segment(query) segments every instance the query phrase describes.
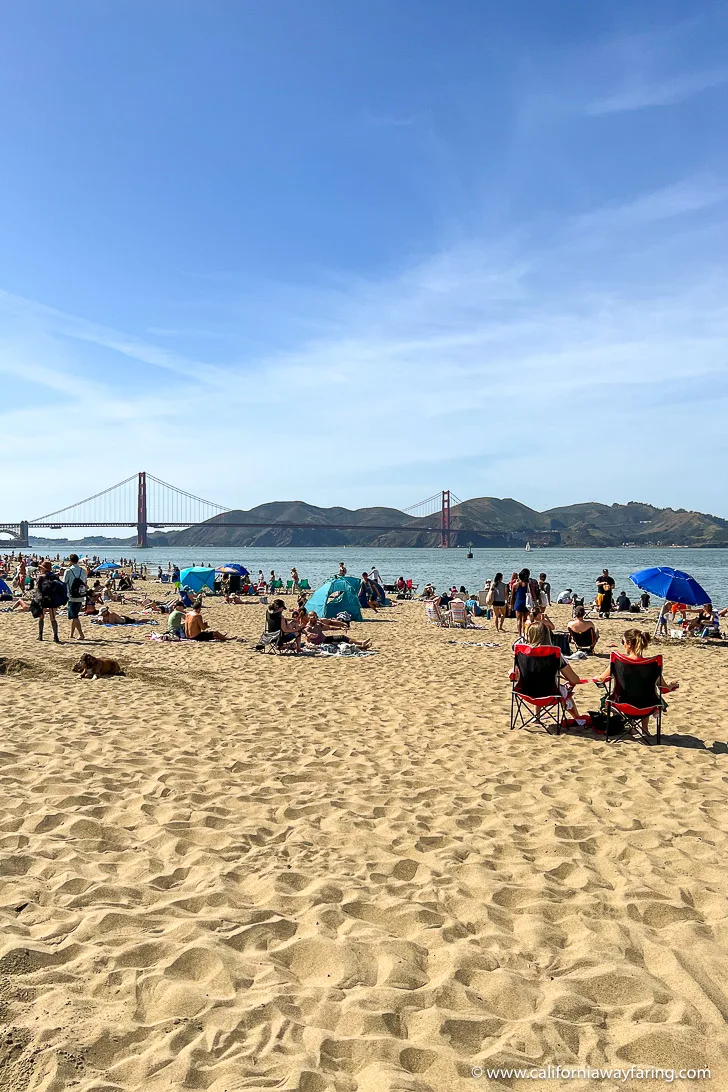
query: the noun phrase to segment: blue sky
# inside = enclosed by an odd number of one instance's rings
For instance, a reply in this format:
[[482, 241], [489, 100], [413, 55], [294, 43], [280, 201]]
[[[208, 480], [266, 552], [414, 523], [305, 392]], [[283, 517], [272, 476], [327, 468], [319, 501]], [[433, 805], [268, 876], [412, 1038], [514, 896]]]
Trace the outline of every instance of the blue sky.
[[403, 0], [350, 5], [321, 0], [262, 3], [29, 0], [4, 11], [0, 55], [0, 344], [1, 518], [34, 517], [144, 469], [192, 491], [243, 508], [271, 499], [305, 499], [321, 505], [410, 504], [446, 486], [460, 496], [512, 496], [539, 508], [581, 500], [643, 500], [728, 514], [720, 468], [726, 453], [728, 318], [727, 7], [714, 3], [514, 2]]

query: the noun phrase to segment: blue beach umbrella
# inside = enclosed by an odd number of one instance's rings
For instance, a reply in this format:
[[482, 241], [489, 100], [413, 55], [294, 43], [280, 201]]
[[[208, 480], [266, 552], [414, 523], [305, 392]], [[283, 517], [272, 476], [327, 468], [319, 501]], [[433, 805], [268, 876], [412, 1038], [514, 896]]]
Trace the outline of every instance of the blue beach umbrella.
[[225, 570], [232, 570], [238, 573], [242, 576], [249, 575], [249, 571], [242, 565], [238, 563], [227, 563], [224, 567]]
[[674, 603], [680, 603], [690, 606], [702, 606], [711, 601], [711, 597], [693, 577], [686, 573], [670, 567], [665, 566], [644, 569], [630, 575], [630, 580], [639, 588], [658, 597]]
[[115, 570], [122, 568], [120, 565], [114, 562], [106, 562], [97, 566], [95, 571], [100, 572], [98, 571]]

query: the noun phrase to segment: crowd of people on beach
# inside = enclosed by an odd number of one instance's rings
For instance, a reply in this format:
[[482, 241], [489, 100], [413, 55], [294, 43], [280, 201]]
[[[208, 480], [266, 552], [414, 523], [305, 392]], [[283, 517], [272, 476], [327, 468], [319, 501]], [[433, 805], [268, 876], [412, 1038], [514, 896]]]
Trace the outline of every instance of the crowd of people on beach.
[[[181, 585], [178, 565], [157, 566], [156, 581], [172, 585], [173, 597], [135, 596], [135, 581], [149, 579], [147, 567], [126, 558], [102, 575], [98, 570], [104, 564], [99, 557], [80, 559], [74, 552], [65, 560], [10, 554], [0, 558], [0, 575], [11, 589], [12, 606], [3, 609], [31, 613], [38, 621], [38, 640], [43, 640], [48, 625], [54, 642], [59, 642], [58, 612], [66, 607], [70, 626], [69, 639], [85, 640], [84, 623], [88, 621], [108, 626], [142, 624], [151, 613], [168, 616], [164, 639], [203, 642], [236, 640], [210, 625], [202, 618], [203, 598]], [[534, 577], [526, 567], [506, 578], [500, 570], [473, 595], [462, 585], [437, 592], [433, 583], [428, 583], [418, 597], [437, 604], [441, 611], [451, 611], [454, 600], [462, 600], [468, 621], [480, 616], [493, 621], [496, 633], [503, 633], [507, 618], [515, 620], [516, 640], [525, 640], [532, 626], [539, 626], [567, 652], [594, 654], [601, 636], [594, 619], [609, 619], [612, 614], [640, 614], [650, 609], [650, 596], [644, 592], [632, 600], [623, 590], [615, 599], [615, 581], [606, 568], [595, 578], [595, 593], [589, 602], [567, 587], [552, 598], [552, 587], [545, 571]], [[261, 650], [299, 653], [302, 649], [341, 645], [368, 650], [371, 642], [354, 640], [349, 633], [349, 618], [323, 618], [305, 607], [311, 590], [294, 565], [285, 591], [296, 596], [296, 606], [287, 617], [285, 601], [278, 596], [268, 603], [269, 594], [283, 589], [283, 578], [272, 569], [267, 577], [260, 568], [256, 577], [225, 568], [215, 587], [228, 605], [256, 601], [266, 604], [265, 628], [257, 647]], [[386, 586], [376, 564], [352, 581], [342, 560], [334, 577], [350, 580], [362, 608], [376, 613], [394, 599], [413, 599], [418, 586], [402, 575]], [[698, 608], [667, 602], [661, 608], [655, 633], [666, 636], [680, 623], [688, 635], [704, 635], [718, 629], [728, 610], [716, 611], [710, 603]], [[554, 603], [572, 606], [572, 615], [563, 634], [557, 634], [548, 610]], [[131, 604], [132, 614], [123, 608]]]

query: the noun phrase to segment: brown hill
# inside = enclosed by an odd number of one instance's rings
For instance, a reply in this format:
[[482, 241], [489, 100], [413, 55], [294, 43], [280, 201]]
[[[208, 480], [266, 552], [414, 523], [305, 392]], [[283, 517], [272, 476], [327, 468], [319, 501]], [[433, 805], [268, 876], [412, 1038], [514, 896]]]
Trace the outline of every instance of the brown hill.
[[[538, 512], [511, 498], [480, 497], [465, 501], [451, 509], [451, 546], [464, 546], [471, 542], [475, 547], [523, 546], [529, 539], [533, 545], [594, 546], [646, 545], [719, 546], [728, 547], [728, 521], [714, 515], [669, 508], [662, 509], [640, 502], [607, 505], [597, 502], [586, 502]], [[398, 510], [385, 507], [371, 507], [353, 510], [341, 507], [321, 508], [297, 500], [262, 504], [248, 511], [238, 510], [225, 513], [205, 523], [187, 529], [150, 535], [151, 545], [186, 546], [335, 546], [432, 547], [440, 545], [439, 514], [416, 519]], [[84, 540], [80, 545], [101, 545], [100, 539]], [[133, 540], [110, 540], [112, 544], [130, 545]], [[281, 523], [297, 525], [284, 528]]]

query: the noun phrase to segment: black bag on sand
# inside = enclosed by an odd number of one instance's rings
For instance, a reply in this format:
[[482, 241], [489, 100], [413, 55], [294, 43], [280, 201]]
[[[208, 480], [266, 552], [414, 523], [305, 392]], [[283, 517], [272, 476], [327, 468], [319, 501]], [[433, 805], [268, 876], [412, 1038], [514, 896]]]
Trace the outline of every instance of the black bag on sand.
[[602, 733], [607, 731], [607, 727], [609, 722], [611, 732], [622, 732], [627, 725], [622, 715], [616, 711], [612, 711], [611, 722], [605, 709], [601, 709], [597, 711], [588, 711], [591, 718], [591, 726], [593, 730]]
[[43, 609], [39, 598], [34, 597], [30, 600], [29, 609], [32, 616], [37, 619], [42, 615]]

